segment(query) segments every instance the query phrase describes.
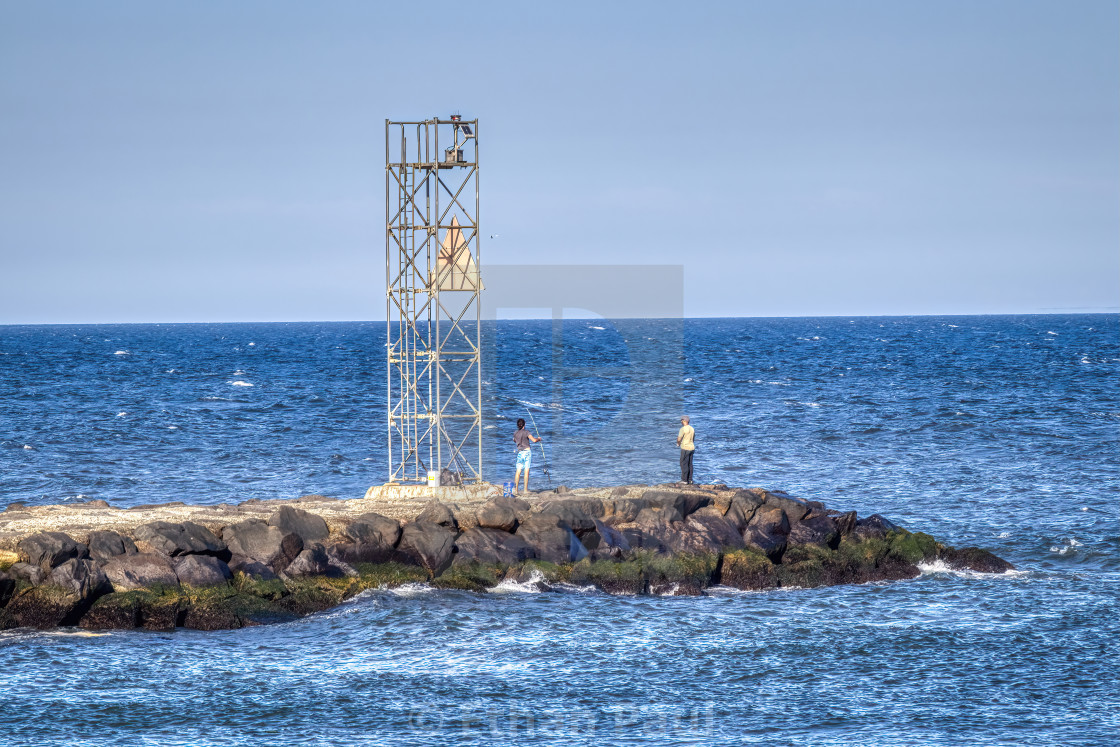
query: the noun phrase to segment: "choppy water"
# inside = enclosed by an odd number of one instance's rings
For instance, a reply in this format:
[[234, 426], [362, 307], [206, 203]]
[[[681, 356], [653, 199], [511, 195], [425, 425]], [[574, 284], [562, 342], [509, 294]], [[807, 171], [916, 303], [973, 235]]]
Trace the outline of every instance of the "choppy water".
[[[1120, 659], [1120, 512], [1120, 325], [1113, 315], [1002, 317], [568, 322], [555, 336], [549, 323], [499, 322], [488, 333], [486, 459], [506, 470], [510, 424], [530, 402], [548, 446], [552, 482], [573, 485], [674, 479], [676, 416], [686, 410], [698, 429], [698, 478], [784, 489], [866, 514], [875, 511], [956, 545], [981, 544], [1016, 564], [1021, 571], [993, 578], [929, 568], [918, 580], [893, 584], [755, 593], [720, 592], [704, 598], [618, 598], [580, 590], [548, 595], [511, 587], [488, 595], [418, 589], [369, 593], [339, 609], [284, 625], [215, 633], [115, 633], [98, 637], [17, 631], [0, 634], [1, 742], [16, 744], [658, 744], [1113, 745], [1120, 743], [1116, 673]], [[210, 502], [317, 492], [349, 497], [384, 479], [382, 325], [373, 324], [0, 327], [0, 502], [54, 503], [80, 495], [126, 505], [166, 500]]]

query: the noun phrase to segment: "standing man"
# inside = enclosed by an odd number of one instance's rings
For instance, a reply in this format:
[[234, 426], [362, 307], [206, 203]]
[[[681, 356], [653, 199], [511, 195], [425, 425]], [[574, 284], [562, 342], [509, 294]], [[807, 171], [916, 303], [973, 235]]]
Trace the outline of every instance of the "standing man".
[[680, 455], [681, 481], [687, 484], [693, 484], [693, 460], [695, 448], [694, 442], [695, 432], [694, 428], [689, 424], [690, 420], [688, 416], [682, 416], [680, 420], [682, 425], [677, 435], [677, 445], [681, 448]]
[[518, 488], [523, 468], [524, 470], [524, 490], [528, 492], [529, 473], [531, 464], [531, 443], [538, 442], [542, 440], [529, 433], [525, 426], [524, 418], [518, 418], [517, 423], [517, 431], [512, 435], [517, 448], [516, 468], [514, 486], [515, 492], [519, 492]]

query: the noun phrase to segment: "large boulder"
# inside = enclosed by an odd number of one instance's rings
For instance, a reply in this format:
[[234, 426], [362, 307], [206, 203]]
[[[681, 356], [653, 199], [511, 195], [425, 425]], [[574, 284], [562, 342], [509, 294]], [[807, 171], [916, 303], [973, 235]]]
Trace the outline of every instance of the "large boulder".
[[103, 563], [102, 570], [109, 581], [114, 592], [121, 592], [137, 589], [146, 589], [162, 587], [177, 587], [180, 581], [171, 562], [166, 556], [156, 553], [141, 553], [134, 555], [117, 556]]
[[857, 520], [852, 534], [860, 539], [883, 539], [888, 533], [900, 529], [897, 525], [878, 514], [874, 514], [866, 518]]
[[458, 523], [451, 508], [437, 500], [433, 499], [424, 508], [414, 521], [419, 522], [436, 524], [445, 528], [453, 532], [458, 530]]
[[731, 536], [737, 536], [740, 547], [743, 540], [730, 530], [730, 525], [712, 530], [717, 521], [723, 521], [721, 516], [718, 520], [702, 517], [698, 522], [694, 514], [681, 522], [675, 522], [670, 524], [663, 536], [664, 543], [671, 552], [677, 555], [718, 555], [725, 545], [721, 538], [725, 535], [725, 530], [730, 532]]
[[580, 538], [581, 542], [588, 551], [591, 559], [595, 560], [608, 558], [617, 559], [621, 558], [632, 549], [623, 532], [596, 519], [593, 531], [586, 534]]
[[48, 572], [43, 570], [40, 566], [24, 562], [16, 562], [7, 569], [7, 573], [15, 580], [21, 580], [33, 586], [37, 586], [41, 584]]
[[424, 521], [415, 521], [403, 525], [401, 538], [396, 549], [395, 557], [403, 562], [423, 567], [433, 576], [439, 575], [451, 565], [455, 534], [447, 528], [435, 523]]
[[857, 511], [850, 511], [846, 512], [838, 512], [831, 516], [836, 523], [836, 527], [841, 537], [847, 536], [853, 532], [857, 523]]
[[736, 521], [729, 519], [724, 515], [720, 515], [717, 509], [713, 507], [705, 507], [694, 512], [687, 518], [685, 523], [690, 526], [694, 525], [697, 530], [701, 529], [718, 544], [720, 548], [740, 548], [744, 546], [742, 531], [738, 526]]
[[374, 513], [368, 513], [351, 522], [340, 532], [338, 541], [331, 543], [328, 547], [329, 552], [335, 554], [340, 561], [347, 564], [360, 563], [381, 563], [391, 559], [396, 544], [399, 540], [401, 530], [399, 521]]
[[14, 592], [16, 587], [16, 580], [4, 572], [0, 570], [0, 609], [6, 604]]
[[95, 530], [90, 532], [87, 542], [90, 557], [95, 560], [107, 560], [115, 556], [137, 554], [137, 547], [131, 539], [113, 530]]
[[16, 547], [19, 560], [40, 567], [45, 573], [71, 559], [89, 558], [88, 548], [83, 544], [77, 542], [67, 534], [60, 532], [41, 532], [20, 540]]
[[790, 522], [796, 522], [805, 517], [812, 509], [812, 505], [808, 502], [780, 491], [762, 491], [764, 495], [764, 502], [766, 506], [781, 509], [787, 516]]
[[587, 556], [588, 551], [573, 532], [570, 527], [554, 514], [548, 513], [533, 513], [526, 517], [517, 528], [516, 535], [533, 547], [540, 559], [554, 563], [564, 563], [575, 562]]
[[510, 565], [538, 557], [536, 550], [521, 537], [500, 529], [479, 526], [468, 530], [459, 536], [455, 543], [455, 553], [453, 565], [461, 565], [473, 562], [485, 564]]
[[4, 610], [4, 616], [17, 626], [47, 629], [63, 626], [76, 625], [95, 599], [109, 591], [105, 576], [95, 563], [87, 559], [72, 558], [54, 568], [44, 581], [43, 586], [27, 589], [13, 597]]
[[82, 600], [92, 599], [111, 590], [110, 584], [103, 570], [93, 561], [86, 559], [71, 559], [53, 569], [43, 582], [44, 586], [48, 585], [64, 589]]
[[756, 491], [744, 490], [736, 490], [729, 500], [727, 509], [724, 516], [735, 525], [740, 533], [745, 529], [757, 511], [763, 504], [763, 499]]
[[179, 581], [183, 585], [197, 588], [202, 587], [226, 585], [232, 577], [231, 571], [226, 563], [212, 556], [202, 555], [185, 555], [174, 560], [174, 569]]
[[[370, 511], [357, 517], [357, 522], [366, 525], [377, 535], [379, 541], [390, 546], [395, 546], [399, 540], [401, 533], [401, 523], [396, 519], [388, 517]], [[368, 541], [369, 537], [362, 537], [362, 541]]]
[[193, 522], [174, 523], [162, 521], [156, 521], [141, 525], [134, 530], [134, 536], [141, 550], [158, 552], [171, 557], [189, 554], [205, 554], [228, 559], [229, 551], [226, 544], [209, 530], [202, 526]]
[[641, 498], [633, 498], [621, 497], [604, 502], [605, 514], [605, 521], [615, 526], [635, 521], [641, 510], [649, 506], [649, 502]]
[[831, 517], [824, 515], [806, 517], [792, 524], [787, 539], [790, 545], [814, 545], [836, 549], [839, 543], [841, 536], [835, 521]]
[[222, 535], [230, 550], [234, 554], [248, 557], [269, 567], [275, 573], [281, 572], [297, 557], [304, 547], [304, 543], [299, 534], [288, 532], [258, 519], [252, 519], [223, 527]]
[[790, 522], [783, 509], [773, 506], [766, 505], [758, 510], [748, 523], [748, 528], [752, 528], [768, 535], [788, 535], [791, 527]]
[[742, 533], [745, 546], [759, 551], [774, 563], [780, 562], [782, 556], [787, 548], [787, 536], [783, 533], [770, 533], [757, 526], [750, 526]]
[[282, 506], [269, 517], [268, 524], [281, 530], [286, 534], [290, 533], [298, 535], [305, 545], [324, 540], [329, 536], [329, 529], [324, 519], [301, 509], [290, 506]]
[[250, 557], [244, 555], [234, 554], [228, 564], [228, 566], [232, 573], [241, 573], [265, 581], [278, 579], [278, 575], [273, 571], [271, 567]]
[[940, 559], [954, 569], [965, 569], [985, 573], [1003, 573], [1014, 569], [1013, 565], [985, 550], [975, 547], [957, 548], [945, 548], [940, 555]]
[[482, 505], [476, 513], [476, 521], [479, 527], [495, 529], [511, 533], [515, 531], [518, 523], [517, 515], [514, 509], [507, 504], [491, 500]]
[[656, 489], [645, 491], [642, 496], [643, 500], [647, 501], [649, 505], [665, 508], [674, 508], [684, 517], [699, 509], [712, 503], [713, 499], [711, 495], [694, 492], [685, 492], [673, 490]]
[[331, 568], [330, 559], [324, 546], [319, 543], [313, 543], [304, 548], [301, 552], [282, 573], [281, 577], [292, 578], [327, 575]]
[[581, 537], [585, 534], [595, 529], [595, 520], [603, 517], [605, 512], [602, 501], [595, 499], [566, 498], [542, 501], [539, 505], [539, 511], [556, 515], [562, 522], [567, 524], [576, 535]]

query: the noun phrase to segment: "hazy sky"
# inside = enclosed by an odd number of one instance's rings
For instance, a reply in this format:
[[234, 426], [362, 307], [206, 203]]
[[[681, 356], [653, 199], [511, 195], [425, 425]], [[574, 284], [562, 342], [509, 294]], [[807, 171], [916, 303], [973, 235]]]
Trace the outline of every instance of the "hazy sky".
[[1033, 312], [1116, 309], [1120, 302], [1120, 7], [1115, 1], [850, 1], [469, 3], [347, 2], [21, 2], [0, 2], [0, 323], [377, 319], [384, 315], [384, 121], [460, 113], [480, 119], [482, 226], [485, 264], [683, 263], [686, 316], [754, 316]]

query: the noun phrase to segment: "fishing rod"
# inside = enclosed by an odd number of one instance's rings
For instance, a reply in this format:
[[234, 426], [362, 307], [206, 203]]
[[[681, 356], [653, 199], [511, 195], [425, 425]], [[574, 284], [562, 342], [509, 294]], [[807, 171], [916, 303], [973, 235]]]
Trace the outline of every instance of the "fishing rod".
[[543, 446], [543, 439], [540, 437], [538, 428], [532, 413], [527, 405], [525, 409], [533, 425], [538, 441], [537, 445], [541, 448], [543, 461], [542, 467], [546, 475], [546, 476], [550, 490], [552, 487], [551, 478], [548, 466], [548, 462], [547, 455]]

